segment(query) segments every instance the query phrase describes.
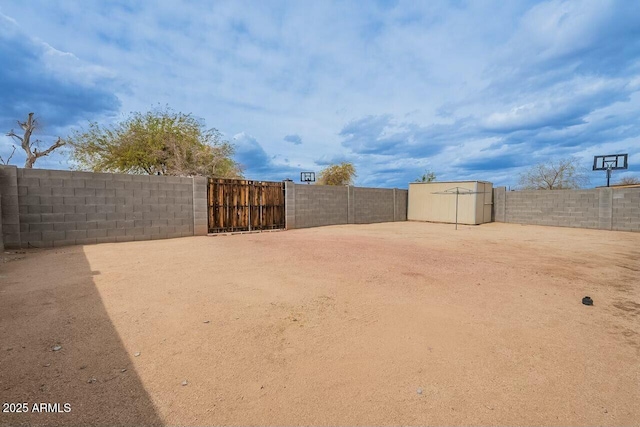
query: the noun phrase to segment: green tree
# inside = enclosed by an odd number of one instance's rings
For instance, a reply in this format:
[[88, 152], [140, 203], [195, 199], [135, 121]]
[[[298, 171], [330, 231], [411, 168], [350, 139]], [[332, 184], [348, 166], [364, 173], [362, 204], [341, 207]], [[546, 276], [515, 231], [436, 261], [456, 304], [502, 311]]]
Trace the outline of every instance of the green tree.
[[519, 183], [522, 189], [543, 190], [566, 189], [575, 189], [580, 188], [587, 184], [589, 180], [584, 169], [579, 166], [579, 159], [571, 157], [571, 158], [564, 159], [537, 164], [524, 172], [520, 174], [520, 178]]
[[355, 166], [349, 162], [342, 162], [341, 164], [331, 165], [320, 171], [317, 184], [322, 185], [348, 185], [353, 183], [353, 179], [357, 176], [356, 173]]
[[432, 182], [436, 180], [436, 176], [435, 173], [429, 170], [426, 170], [424, 174], [420, 177], [418, 178], [413, 182]]
[[68, 142], [72, 149], [72, 157], [79, 169], [97, 172], [106, 172], [162, 175], [191, 176], [197, 175], [235, 178], [242, 176], [241, 168], [231, 157], [234, 152], [233, 146], [227, 141], [223, 140], [220, 133], [215, 129], [206, 129], [203, 122], [188, 114], [176, 112], [167, 107], [143, 113], [132, 113], [126, 120], [111, 126], [102, 126], [96, 123], [90, 123], [87, 130], [77, 131], [69, 137]]

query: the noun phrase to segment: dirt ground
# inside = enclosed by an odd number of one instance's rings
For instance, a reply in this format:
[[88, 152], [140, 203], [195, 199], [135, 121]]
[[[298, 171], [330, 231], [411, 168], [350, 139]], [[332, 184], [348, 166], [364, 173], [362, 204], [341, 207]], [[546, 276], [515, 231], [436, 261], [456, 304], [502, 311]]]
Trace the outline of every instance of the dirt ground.
[[[29, 413], [0, 413], [0, 425], [38, 424], [102, 425], [640, 425], [640, 233], [631, 233], [491, 223], [454, 230], [452, 225], [408, 222], [328, 227], [268, 233], [109, 244], [35, 251], [10, 255], [0, 267], [0, 403], [28, 403]], [[33, 403], [70, 403], [70, 413], [32, 413]], [[591, 308], [580, 303], [585, 294], [594, 298]]]

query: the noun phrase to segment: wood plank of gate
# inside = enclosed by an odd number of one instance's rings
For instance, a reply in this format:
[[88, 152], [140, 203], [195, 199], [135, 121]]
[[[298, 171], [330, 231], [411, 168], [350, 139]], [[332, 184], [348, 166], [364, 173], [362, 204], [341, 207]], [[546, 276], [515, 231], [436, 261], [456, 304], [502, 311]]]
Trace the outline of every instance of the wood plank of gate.
[[211, 178], [209, 182], [208, 198], [209, 214], [209, 233], [248, 231], [252, 230], [285, 228], [285, 203], [283, 182], [265, 182], [229, 179], [217, 179]]
[[248, 234], [256, 234], [265, 233], [282, 232], [286, 230], [284, 229], [267, 229], [263, 230], [242, 231], [230, 232], [223, 232], [213, 233], [209, 233], [206, 235], [212, 237], [221, 236], [239, 235]]

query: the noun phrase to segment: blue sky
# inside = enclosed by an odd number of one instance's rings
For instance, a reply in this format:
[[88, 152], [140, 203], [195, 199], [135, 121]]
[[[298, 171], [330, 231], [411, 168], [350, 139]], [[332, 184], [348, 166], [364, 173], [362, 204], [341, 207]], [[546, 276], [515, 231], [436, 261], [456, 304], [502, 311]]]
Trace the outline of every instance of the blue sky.
[[[516, 186], [519, 172], [532, 164], [575, 155], [587, 169], [595, 154], [629, 153], [630, 170], [613, 176], [640, 176], [640, 6], [634, 1], [421, 1], [332, 2], [328, 1], [206, 2], [119, 2], [44, 1], [0, 1], [0, 130], [8, 131], [31, 110], [41, 117], [41, 138], [45, 144], [93, 121], [108, 123], [124, 118], [130, 111], [146, 111], [159, 103], [202, 118], [237, 146], [236, 160], [244, 166], [247, 178], [269, 180], [298, 179], [301, 171], [318, 171], [332, 162], [351, 161], [356, 165], [358, 186], [404, 187], [429, 168], [442, 180], [486, 179], [498, 185]], [[67, 168], [64, 156], [38, 160], [38, 167]], [[1, 136], [0, 155], [10, 154], [11, 139]], [[604, 173], [590, 173], [593, 186], [604, 183]], [[21, 164], [25, 158], [17, 153], [14, 163]]]

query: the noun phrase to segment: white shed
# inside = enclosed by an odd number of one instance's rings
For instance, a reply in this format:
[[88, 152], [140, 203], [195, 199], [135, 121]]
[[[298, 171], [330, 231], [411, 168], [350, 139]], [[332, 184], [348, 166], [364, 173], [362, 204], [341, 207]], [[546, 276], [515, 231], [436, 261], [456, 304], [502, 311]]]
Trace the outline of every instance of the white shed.
[[409, 183], [407, 220], [453, 223], [456, 221], [456, 191], [458, 194], [457, 223], [475, 225], [491, 222], [492, 204], [492, 183], [483, 181], [450, 181], [452, 182]]

